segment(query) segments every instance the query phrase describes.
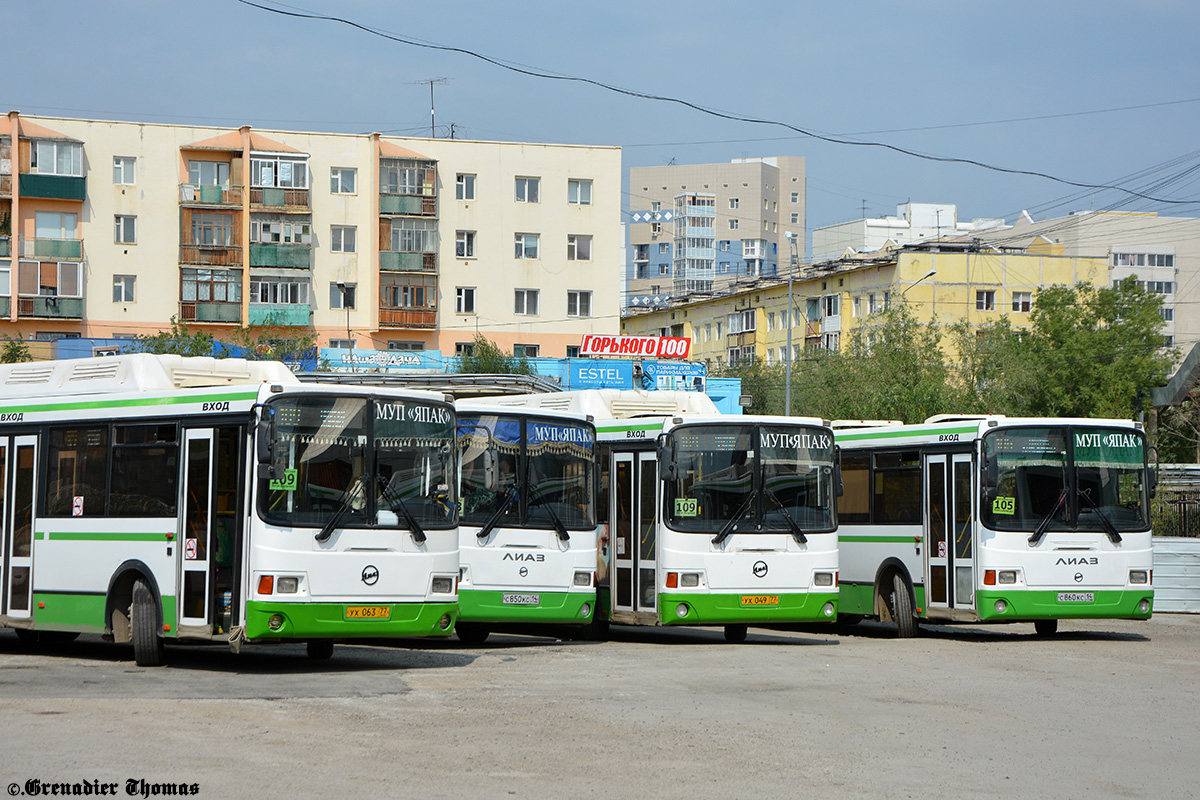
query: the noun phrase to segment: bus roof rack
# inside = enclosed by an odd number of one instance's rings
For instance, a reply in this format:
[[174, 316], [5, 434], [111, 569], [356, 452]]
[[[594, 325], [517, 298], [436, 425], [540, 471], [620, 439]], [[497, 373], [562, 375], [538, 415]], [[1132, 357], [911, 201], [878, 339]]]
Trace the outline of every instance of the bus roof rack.
[[940, 414], [929, 417], [925, 420], [925, 424], [937, 424], [966, 421], [977, 421], [995, 419], [1004, 419], [1006, 415], [986, 414]]
[[897, 420], [856, 420], [844, 419], [842, 420], [834, 420], [829, 423], [830, 427], [835, 430], [846, 429], [883, 427], [902, 426], [904, 422]]

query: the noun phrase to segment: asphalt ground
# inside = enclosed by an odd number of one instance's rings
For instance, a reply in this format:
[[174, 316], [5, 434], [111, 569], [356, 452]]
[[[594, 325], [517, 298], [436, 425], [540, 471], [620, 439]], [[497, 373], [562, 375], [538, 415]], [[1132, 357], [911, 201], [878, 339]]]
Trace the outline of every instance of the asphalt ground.
[[167, 647], [167, 667], [138, 669], [128, 648], [85, 636], [68, 645], [31, 650], [0, 630], [0, 784], [17, 797], [63, 784], [67, 791], [112, 789], [110, 796], [166, 797], [166, 789], [196, 797], [630, 798], [869, 797], [1195, 798], [1200, 731], [1200, 616], [1160, 615], [1147, 622], [1065, 621], [1056, 637], [1037, 637], [1032, 625], [925, 627], [917, 639], [898, 640], [880, 623], [781, 631], [752, 629], [745, 645], [726, 644], [720, 629], [613, 629], [610, 642], [582, 642], [522, 635], [494, 635], [481, 647], [409, 640], [373, 646], [339, 645], [330, 661], [310, 661], [302, 645], [246, 648], [238, 656], [221, 647]]

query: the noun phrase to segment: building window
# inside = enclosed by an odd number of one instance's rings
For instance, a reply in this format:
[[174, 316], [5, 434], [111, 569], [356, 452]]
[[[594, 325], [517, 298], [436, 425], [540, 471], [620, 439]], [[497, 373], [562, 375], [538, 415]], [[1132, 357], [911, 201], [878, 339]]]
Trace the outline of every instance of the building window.
[[568, 204], [589, 205], [592, 203], [592, 180], [568, 179]]
[[659, 266], [659, 275], [662, 276], [671, 275], [671, 265], [667, 263], [660, 263]]
[[723, 252], [729, 252], [731, 249], [731, 244], [730, 240], [721, 240], [719, 249]]
[[662, 234], [662, 224], [659, 222], [655, 222], [651, 224], [651, 231], [652, 237], [656, 237]]
[[514, 295], [515, 299], [514, 312], [517, 315], [522, 315], [531, 316], [538, 315], [538, 310], [539, 290], [533, 289], [516, 289]]
[[570, 317], [591, 317], [591, 305], [592, 291], [583, 291], [569, 290], [567, 297], [567, 315]]
[[1016, 312], [1027, 313], [1031, 312], [1032, 298], [1032, 292], [1022, 292], [1018, 291], [1013, 293], [1012, 298], [1012, 311]]
[[306, 158], [261, 155], [251, 158], [251, 186], [266, 188], [287, 188], [304, 189], [308, 188], [308, 166]]
[[226, 162], [212, 162], [191, 160], [189, 164], [189, 183], [196, 186], [208, 185], [229, 187], [230, 164]]
[[516, 344], [514, 347], [514, 356], [520, 358], [536, 358], [539, 354], [539, 345], [523, 344]]
[[356, 300], [356, 285], [345, 283], [330, 283], [330, 296], [329, 309], [354, 309]]
[[520, 259], [536, 259], [538, 256], [538, 244], [539, 236], [536, 234], [516, 234], [515, 241], [515, 258]]
[[540, 179], [533, 177], [517, 177], [515, 180], [515, 193], [517, 202], [534, 203], [539, 203], [539, 185]]
[[115, 223], [114, 242], [120, 244], [132, 244], [136, 243], [136, 216], [130, 215], [115, 215]]
[[331, 193], [336, 194], [356, 194], [356, 169], [352, 168], [341, 168], [335, 167], [331, 169]]
[[336, 349], [344, 349], [351, 350], [355, 349], [355, 341], [351, 339], [343, 339], [331, 338], [329, 341], [329, 347]]
[[852, 317], [860, 317], [861, 297], [857, 296], [853, 298], [852, 305]]
[[577, 345], [567, 345], [566, 348], [566, 358], [578, 358], [581, 346]]
[[792, 192], [791, 195], [791, 199], [790, 197], [792, 203], [795, 203], [799, 201], [799, 193], [797, 192]]
[[591, 251], [592, 237], [583, 235], [568, 235], [567, 252], [567, 259], [585, 261], [591, 260]]
[[309, 302], [309, 285], [307, 280], [276, 278], [252, 278], [250, 285], [250, 302], [261, 304], [290, 305], [300, 305], [307, 306]]
[[475, 231], [456, 231], [456, 256], [460, 258], [475, 258]]
[[790, 216], [790, 220], [791, 224], [799, 224], [799, 217], [798, 213], [792, 213]]
[[36, 141], [31, 148], [31, 172], [37, 174], [82, 177], [82, 144], [78, 142], [52, 141]]
[[1164, 281], [1146, 281], [1146, 289], [1148, 292], [1162, 294], [1172, 294], [1174, 291], [1174, 282]]
[[1174, 322], [1174, 309], [1172, 308], [1162, 307], [1164, 308], [1160, 308], [1160, 314], [1163, 320], [1167, 322]]
[[456, 178], [456, 199], [470, 201], [475, 199], [475, 188], [476, 176], [473, 174], [458, 174]]
[[739, 198], [729, 198], [729, 206], [730, 210], [739, 208]]
[[125, 185], [131, 185], [135, 184], [135, 158], [131, 157], [114, 157], [114, 175], [113, 180], [114, 184]]
[[983, 311], [995, 311], [995, 290], [978, 290], [976, 293], [976, 309]]
[[35, 238], [40, 239], [76, 239], [75, 233], [78, 217], [75, 213], [67, 212], [35, 211]]
[[203, 269], [183, 268], [181, 272], [181, 300], [186, 303], [199, 302], [217, 302], [240, 303], [242, 298], [242, 270]]
[[823, 312], [823, 316], [828, 317], [840, 316], [840, 295], [833, 294], [827, 295], [821, 298]]
[[437, 226], [437, 220], [431, 220], [396, 218], [391, 221], [391, 231], [390, 244], [392, 252], [421, 253], [436, 253], [438, 245]]
[[474, 355], [474, 342], [456, 342], [455, 347], [455, 355], [459, 357], [466, 356], [470, 356]]
[[659, 254], [669, 256], [671, 251], [671, 243], [663, 242], [659, 244]]
[[408, 196], [433, 196], [436, 182], [436, 169], [433, 162], [410, 160], [389, 159], [380, 161], [380, 192], [384, 194]]
[[135, 301], [135, 294], [136, 276], [126, 275], [115, 275], [113, 283], [113, 303], [130, 303]]
[[420, 341], [398, 340], [388, 340], [386, 348], [390, 351], [421, 351], [425, 349], [425, 343]]
[[356, 253], [356, 227], [352, 226], [331, 226], [331, 250], [335, 252]]
[[463, 314], [475, 314], [475, 287], [456, 287], [456, 313]]
[[1168, 348], [1174, 347], [1175, 341], [1175, 337], [1172, 335], [1164, 336], [1164, 342], [1163, 346]]
[[732, 231], [738, 229], [739, 225], [739, 220], [735, 218], [731, 218], [729, 221], [729, 227]]
[[311, 244], [311, 224], [307, 222], [284, 222], [282, 217], [272, 218], [256, 218], [251, 220], [251, 234], [250, 239], [252, 243], [277, 244]]

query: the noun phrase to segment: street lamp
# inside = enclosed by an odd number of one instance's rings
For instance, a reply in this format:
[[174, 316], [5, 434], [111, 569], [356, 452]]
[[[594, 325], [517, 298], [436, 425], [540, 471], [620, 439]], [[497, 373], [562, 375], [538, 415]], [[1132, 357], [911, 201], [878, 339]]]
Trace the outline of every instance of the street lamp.
[[790, 246], [790, 262], [788, 278], [788, 285], [787, 330], [785, 360], [785, 416], [790, 416], [791, 402], [792, 341], [794, 321], [793, 296], [793, 283], [795, 271], [798, 265], [798, 244], [795, 234], [788, 230], [784, 235]]
[[348, 303], [348, 287], [345, 281], [337, 281], [336, 284], [341, 294], [342, 305], [346, 312], [346, 321], [347, 343], [350, 359], [351, 372], [356, 372], [353, 355], [354, 343], [351, 333], [350, 320], [350, 307]]
[[929, 272], [916, 281], [915, 281], [907, 287], [901, 292], [901, 299], [905, 296], [908, 290], [919, 283], [927, 279], [935, 276], [937, 270], [930, 270]]

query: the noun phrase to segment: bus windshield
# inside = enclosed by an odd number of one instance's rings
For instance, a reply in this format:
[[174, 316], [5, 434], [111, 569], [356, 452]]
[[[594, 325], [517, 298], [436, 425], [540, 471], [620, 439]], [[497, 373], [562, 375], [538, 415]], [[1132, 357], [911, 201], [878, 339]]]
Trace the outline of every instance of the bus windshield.
[[284, 396], [269, 401], [263, 416], [274, 415], [274, 436], [271, 448], [277, 479], [261, 481], [262, 518], [272, 524], [320, 528], [336, 515], [341, 527], [366, 527], [409, 528], [409, 517], [423, 527], [444, 528], [453, 526], [453, 415], [448, 406], [423, 400], [324, 395]]
[[559, 419], [525, 418], [520, 416], [459, 413], [457, 440], [462, 462], [461, 499], [461, 523], [471, 525], [483, 525], [496, 513], [504, 514], [503, 525], [556, 529], [556, 520], [568, 528], [581, 529], [595, 526], [595, 434], [592, 426]]
[[1140, 431], [1097, 427], [1007, 428], [986, 434], [983, 440], [984, 461], [982, 522], [994, 530], [1033, 532], [1038, 530], [1092, 532], [1145, 530], [1148, 526], [1144, 437]]
[[664, 501], [666, 523], [673, 529], [686, 532], [719, 533], [731, 522], [738, 532], [825, 532], [834, 530], [833, 489], [834, 444], [830, 432], [810, 426], [713, 424], [682, 426], [671, 433], [677, 477], [666, 482]]

